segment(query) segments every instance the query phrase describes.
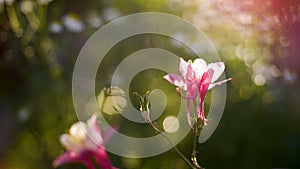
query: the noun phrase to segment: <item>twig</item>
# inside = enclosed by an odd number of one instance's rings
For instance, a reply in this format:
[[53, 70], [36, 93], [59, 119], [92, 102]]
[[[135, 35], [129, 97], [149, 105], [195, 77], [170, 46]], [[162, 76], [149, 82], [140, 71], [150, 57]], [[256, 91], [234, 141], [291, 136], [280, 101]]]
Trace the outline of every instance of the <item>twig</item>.
[[197, 155], [196, 157], [197, 151], [196, 149], [197, 145], [197, 140], [198, 136], [197, 138], [198, 132], [198, 124], [197, 126], [198, 121], [196, 117], [195, 119], [194, 128], [194, 139], [193, 148], [192, 155], [191, 159], [194, 165], [197, 169], [202, 169], [202, 167], [198, 164], [197, 159]]
[[172, 147], [183, 160], [192, 168], [194, 168], [193, 164], [185, 157], [175, 145], [169, 137], [167, 136], [154, 125], [152, 121], [147, 121], [148, 124], [156, 131], [160, 134], [169, 142]]

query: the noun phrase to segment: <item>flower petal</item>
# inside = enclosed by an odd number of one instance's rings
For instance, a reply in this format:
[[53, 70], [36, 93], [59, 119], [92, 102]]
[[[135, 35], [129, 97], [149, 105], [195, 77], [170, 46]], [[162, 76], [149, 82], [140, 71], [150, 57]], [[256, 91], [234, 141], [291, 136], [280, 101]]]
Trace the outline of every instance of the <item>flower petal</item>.
[[183, 77], [185, 78], [187, 74], [187, 70], [188, 64], [183, 58], [180, 58], [180, 60], [179, 69], [182, 76]]
[[176, 86], [180, 87], [181, 89], [186, 90], [187, 87], [186, 86], [184, 79], [180, 76], [176, 74], [169, 74], [163, 77], [167, 80], [168, 80], [168, 81]]
[[224, 83], [228, 82], [228, 81], [232, 80], [232, 78], [228, 78], [228, 79], [220, 81], [221, 82], [212, 83], [210, 84], [208, 90], [209, 90], [216, 86], [221, 85]]
[[207, 123], [207, 119], [205, 118], [204, 109], [204, 100], [210, 84], [211, 82], [211, 80], [214, 74], [214, 70], [210, 69], [208, 71], [203, 74], [200, 85], [200, 110], [199, 115], [202, 120], [203, 120], [205, 126]]
[[195, 59], [192, 65], [192, 67], [196, 76], [196, 78], [201, 78], [201, 77], [203, 74], [207, 66], [206, 62], [202, 59], [198, 58], [196, 59]]
[[77, 122], [75, 123], [71, 126], [69, 132], [71, 133], [69, 134], [73, 136], [79, 140], [84, 140], [86, 137], [87, 127], [85, 123], [83, 122]]
[[89, 140], [93, 141], [97, 146], [102, 146], [103, 144], [103, 139], [102, 137], [100, 127], [99, 129], [97, 121], [97, 117], [98, 116], [94, 115], [87, 121], [87, 128]]
[[57, 157], [53, 163], [53, 166], [56, 167], [60, 166], [67, 163], [71, 163], [80, 162], [80, 158], [79, 160], [76, 155], [73, 153], [69, 151], [68, 151], [63, 154]]
[[92, 162], [90, 161], [89, 156], [88, 154], [76, 155], [74, 152], [68, 151], [66, 152], [58, 157], [58, 159], [57, 157], [53, 163], [53, 166], [56, 167], [69, 163], [82, 163], [89, 169], [95, 169]]
[[190, 62], [187, 68], [187, 73], [185, 77], [186, 83], [188, 83], [192, 84], [197, 82], [196, 76], [192, 66], [192, 62], [191, 64]]
[[109, 127], [105, 132], [103, 138], [103, 144], [107, 143], [110, 138], [116, 133], [117, 133], [118, 128], [114, 126], [113, 127]]
[[215, 82], [221, 75], [224, 71], [225, 70], [225, 66], [223, 62], [217, 62], [215, 63], [211, 63], [207, 66], [206, 70], [212, 69], [214, 71], [213, 74], [211, 81], [211, 82]]
[[79, 141], [74, 137], [72, 135], [66, 134], [64, 134], [60, 136], [60, 142], [62, 146], [66, 149], [71, 151], [77, 154], [78, 154], [85, 148], [84, 145], [82, 145], [80, 141]]
[[[93, 115], [86, 123], [78, 122], [71, 126], [70, 130], [70, 134], [63, 134], [60, 138], [61, 144], [68, 150], [64, 154], [60, 155], [52, 164], [56, 167], [68, 163], [75, 163], [79, 162], [84, 164], [88, 169], [95, 169], [92, 159], [97, 161], [101, 168], [106, 169], [115, 169], [110, 162], [106, 153], [103, 143], [103, 139], [101, 133], [101, 131], [98, 126], [97, 121], [97, 116]], [[110, 135], [113, 133], [110, 131], [106, 134]], [[110, 137], [106, 135], [107, 139]]]

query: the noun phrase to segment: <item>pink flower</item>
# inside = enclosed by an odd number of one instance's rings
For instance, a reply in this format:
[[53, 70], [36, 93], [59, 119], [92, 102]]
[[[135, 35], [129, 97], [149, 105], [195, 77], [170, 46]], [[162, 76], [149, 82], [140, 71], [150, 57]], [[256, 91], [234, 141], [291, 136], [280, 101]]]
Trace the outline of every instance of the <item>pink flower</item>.
[[76, 162], [82, 163], [89, 169], [95, 169], [93, 164], [92, 159], [103, 169], [115, 169], [108, 158], [107, 154], [104, 147], [104, 144], [112, 134], [115, 130], [112, 128], [107, 132], [103, 138], [101, 132], [97, 124], [97, 118], [94, 114], [86, 123], [82, 122], [77, 122], [71, 126], [70, 131], [69, 129], [69, 134], [65, 134], [61, 135], [60, 140], [61, 144], [67, 151], [63, 154], [58, 157], [52, 164], [56, 167], [68, 163], [78, 163]]
[[[214, 83], [221, 75], [224, 72], [225, 66], [223, 62], [219, 62], [207, 64], [203, 59], [198, 58], [194, 60], [194, 63], [190, 60], [187, 62], [180, 58], [179, 71], [180, 69], [181, 76], [176, 74], [169, 74], [163, 77], [168, 81], [178, 87], [177, 91], [182, 98], [187, 99], [187, 117], [189, 125], [192, 127], [190, 117], [190, 102], [192, 101], [194, 105], [198, 117], [203, 121], [206, 126], [207, 124], [207, 120], [204, 114], [204, 101], [207, 91], [217, 85], [220, 85], [232, 79], [228, 79], [218, 82]], [[186, 96], [181, 96], [179, 87], [186, 92]], [[197, 101], [198, 95], [200, 102], [198, 107]]]

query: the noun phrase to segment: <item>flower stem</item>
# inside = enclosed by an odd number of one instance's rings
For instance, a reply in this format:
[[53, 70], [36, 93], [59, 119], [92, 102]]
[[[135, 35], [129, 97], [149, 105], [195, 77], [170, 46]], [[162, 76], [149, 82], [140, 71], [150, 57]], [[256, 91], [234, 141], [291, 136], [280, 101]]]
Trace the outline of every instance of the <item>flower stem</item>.
[[197, 159], [197, 155], [196, 157], [197, 152], [196, 148], [197, 146], [198, 130], [198, 122], [197, 118], [195, 118], [194, 129], [194, 138], [193, 147], [191, 160], [192, 160], [194, 167], [196, 167], [198, 169], [202, 169], [202, 167], [198, 164]]
[[194, 168], [193, 164], [185, 157], [175, 145], [170, 138], [161, 131], [154, 125], [152, 121], [147, 121], [147, 122], [154, 130], [160, 134], [170, 143], [172, 147], [183, 160], [192, 168]]
[[[150, 93], [150, 91], [147, 91], [145, 95], [142, 96], [136, 92], [133, 92], [133, 95], [137, 96], [138, 100], [139, 98], [140, 108], [139, 107], [141, 114], [144, 119], [153, 129], [164, 137], [169, 143], [172, 147], [183, 160], [193, 169], [197, 168], [195, 169], [202, 169], [197, 163], [196, 157], [195, 160], [196, 162], [193, 161], [194, 158], [192, 158], [193, 164], [182, 154], [169, 137], [161, 131], [155, 126], [150, 118], [150, 102], [148, 97]], [[196, 147], [195, 142], [196, 144], [197, 130], [197, 125], [195, 125], [195, 130], [193, 131], [196, 131], [194, 138], [195, 138], [194, 143], [194, 153], [196, 149]]]

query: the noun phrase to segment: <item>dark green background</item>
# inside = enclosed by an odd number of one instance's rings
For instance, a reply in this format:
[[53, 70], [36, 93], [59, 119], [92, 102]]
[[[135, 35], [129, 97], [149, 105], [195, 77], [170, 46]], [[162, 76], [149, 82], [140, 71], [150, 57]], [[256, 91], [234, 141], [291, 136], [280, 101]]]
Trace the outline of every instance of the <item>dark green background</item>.
[[[71, 124], [77, 121], [73, 106], [71, 88], [73, 67], [79, 52], [84, 43], [98, 28], [92, 27], [88, 22], [91, 13], [101, 18], [104, 24], [110, 21], [105, 19], [107, 8], [120, 12], [120, 16], [140, 12], [152, 11], [173, 14], [187, 19], [206, 34], [216, 47], [221, 59], [226, 65], [226, 76], [234, 79], [226, 85], [228, 93], [225, 110], [221, 121], [216, 131], [208, 141], [198, 146], [198, 158], [201, 165], [208, 168], [300, 168], [300, 111], [299, 107], [300, 43], [300, 2], [295, 0], [286, 1], [274, 0], [267, 1], [251, 0], [241, 2], [230, 0], [223, 1], [213, 0], [186, 1], [182, 0], [123, 0], [105, 1], [55, 0], [44, 6], [35, 0], [32, 13], [38, 20], [29, 20], [29, 15], [19, 10], [22, 2], [16, 1], [11, 5], [1, 2], [0, 15], [0, 168], [9, 169], [41, 169], [52, 168], [52, 161], [64, 151], [58, 140], [59, 136], [69, 128]], [[182, 44], [174, 46], [168, 37], [146, 34], [129, 38], [116, 45], [106, 56], [97, 75], [96, 92], [109, 85], [114, 68], [127, 56], [133, 52], [145, 48], [154, 47], [166, 49], [186, 59], [195, 59], [195, 54]], [[139, 73], [131, 83], [130, 90], [141, 92], [157, 88], [164, 90], [168, 96], [168, 103], [163, 117], [177, 111], [180, 99], [175, 92], [175, 87], [161, 78], [166, 73], [156, 70], [148, 70]], [[188, 167], [172, 149], [158, 156], [141, 159], [131, 159], [109, 154], [110, 159], [115, 166], [121, 168], [151, 169], [156, 168], [166, 169], [173, 168], [183, 169]], [[128, 123], [113, 116], [109, 118], [126, 131], [127, 130], [140, 137], [147, 131], [146, 136], [156, 134], [147, 125]], [[82, 32], [73, 33], [64, 26], [62, 17], [71, 13], [76, 14], [84, 25]], [[190, 158], [193, 137], [191, 132], [177, 147]], [[59, 33], [51, 32], [49, 27], [54, 20], [62, 24], [63, 30]], [[84, 168], [83, 166], [70, 164], [60, 168]], [[205, 109], [209, 108], [209, 93]], [[162, 120], [158, 118], [157, 123], [160, 128]], [[136, 100], [131, 99], [132, 103], [137, 106]], [[18, 28], [13, 27], [16, 23], [20, 24]]]

